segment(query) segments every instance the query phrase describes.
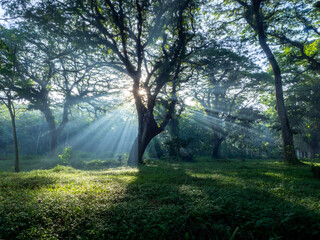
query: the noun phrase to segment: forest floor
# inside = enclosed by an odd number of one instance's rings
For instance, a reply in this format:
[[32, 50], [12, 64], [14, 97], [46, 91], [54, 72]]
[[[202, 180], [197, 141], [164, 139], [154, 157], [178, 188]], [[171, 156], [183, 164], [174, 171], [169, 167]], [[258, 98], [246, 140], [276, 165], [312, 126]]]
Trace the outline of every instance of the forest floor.
[[170, 163], [155, 161], [138, 168], [119, 168], [100, 170], [79, 170], [64, 166], [57, 166], [48, 170], [37, 170], [17, 173], [9, 172], [0, 172], [0, 239], [202, 239], [320, 239], [320, 180], [313, 177], [310, 166], [289, 167], [272, 160], [255, 160], [203, 161], [192, 163]]

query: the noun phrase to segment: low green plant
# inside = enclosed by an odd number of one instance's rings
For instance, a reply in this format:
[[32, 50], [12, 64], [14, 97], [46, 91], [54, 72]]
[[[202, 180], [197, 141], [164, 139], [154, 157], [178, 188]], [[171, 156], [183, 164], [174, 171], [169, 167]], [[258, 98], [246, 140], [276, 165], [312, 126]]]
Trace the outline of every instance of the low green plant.
[[70, 158], [71, 160], [72, 154], [72, 148], [71, 146], [67, 146], [64, 150], [64, 152], [60, 155], [58, 155], [58, 157], [62, 162], [64, 165], [68, 165], [69, 163]]

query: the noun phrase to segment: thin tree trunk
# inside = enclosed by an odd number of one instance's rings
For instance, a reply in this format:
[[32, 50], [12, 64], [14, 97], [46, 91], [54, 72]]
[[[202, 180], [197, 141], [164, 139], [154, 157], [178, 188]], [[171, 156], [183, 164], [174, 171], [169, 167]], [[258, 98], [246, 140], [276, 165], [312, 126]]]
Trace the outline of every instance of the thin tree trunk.
[[40, 131], [38, 135], [36, 149], [36, 153], [38, 153], [39, 145], [42, 132], [40, 128]]
[[15, 117], [14, 109], [13, 109], [12, 105], [11, 100], [9, 100], [7, 105], [9, 110], [11, 119], [12, 127], [13, 136], [14, 142], [14, 156], [15, 154], [14, 164], [15, 172], [19, 172], [19, 157], [18, 142], [16, 130]]
[[[19, 172], [19, 157], [18, 140], [17, 136], [15, 118], [16, 114], [14, 105], [12, 101], [11, 93], [9, 91], [8, 93], [8, 104], [7, 106], [10, 113], [11, 120], [12, 124], [13, 137], [14, 141], [14, 147], [15, 157], [14, 164], [15, 172]], [[14, 62], [13, 60], [14, 65], [12, 79], [12, 85], [14, 85], [15, 78], [16, 60], [16, 47], [13, 52], [12, 51], [14, 58]]]
[[14, 141], [15, 157], [15, 165], [14, 163], [15, 168], [15, 172], [19, 172], [19, 157], [18, 142], [16, 130], [15, 119], [14, 117], [12, 120], [13, 133]]

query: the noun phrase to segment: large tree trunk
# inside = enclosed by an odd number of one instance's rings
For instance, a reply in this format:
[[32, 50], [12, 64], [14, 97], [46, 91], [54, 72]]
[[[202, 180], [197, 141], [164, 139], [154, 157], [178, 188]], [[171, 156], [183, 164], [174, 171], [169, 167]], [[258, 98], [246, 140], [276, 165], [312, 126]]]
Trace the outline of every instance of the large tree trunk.
[[65, 124], [64, 125], [60, 125], [58, 128], [54, 127], [52, 122], [48, 122], [49, 130], [50, 139], [50, 143], [49, 156], [53, 157], [55, 155], [55, 151], [57, 147], [58, 143], [58, 138], [60, 135], [60, 134], [64, 128]]
[[254, 7], [254, 12], [255, 24], [259, 39], [259, 43], [261, 47], [266, 55], [270, 64], [271, 64], [274, 76], [275, 92], [276, 101], [277, 107], [277, 111], [281, 127], [282, 134], [282, 138], [284, 153], [284, 159], [285, 163], [290, 164], [296, 164], [300, 163], [296, 156], [294, 145], [293, 136], [290, 126], [285, 106], [284, 101], [282, 85], [282, 81], [281, 72], [279, 65], [271, 49], [267, 43], [266, 36], [264, 30], [263, 22], [262, 18], [260, 14], [260, 2], [258, 3], [255, 2]]
[[70, 105], [67, 102], [64, 106], [63, 117], [61, 122], [59, 126], [57, 127], [56, 128], [55, 118], [48, 105], [44, 105], [41, 110], [45, 116], [47, 124], [48, 124], [50, 139], [50, 143], [49, 156], [53, 157], [54, 156], [57, 145], [57, 141], [60, 134], [66, 125], [68, 121], [68, 110]]
[[214, 137], [212, 143], [212, 158], [214, 159], [218, 159], [219, 155], [219, 151], [221, 144], [222, 143], [224, 139], [223, 138], [219, 138], [216, 133], [215, 135], [214, 133]]
[[143, 116], [138, 116], [139, 120], [138, 135], [131, 149], [129, 156], [128, 162], [128, 166], [134, 167], [138, 165], [143, 163], [143, 155], [148, 145], [152, 139], [160, 133], [162, 132], [161, 128], [159, 127], [158, 126], [153, 116], [152, 112], [151, 112], [147, 110], [143, 111], [138, 111], [138, 115], [139, 113], [143, 113]]
[[47, 107], [43, 107], [41, 110], [45, 116], [46, 121], [48, 125], [50, 139], [49, 152], [49, 156], [54, 156], [57, 143], [57, 131], [55, 121], [55, 119], [51, 111], [48, 106]]
[[50, 143], [49, 156], [52, 157], [55, 155], [55, 151], [57, 146], [57, 141], [58, 135], [57, 137], [56, 131], [55, 129], [51, 129], [49, 130], [50, 132]]

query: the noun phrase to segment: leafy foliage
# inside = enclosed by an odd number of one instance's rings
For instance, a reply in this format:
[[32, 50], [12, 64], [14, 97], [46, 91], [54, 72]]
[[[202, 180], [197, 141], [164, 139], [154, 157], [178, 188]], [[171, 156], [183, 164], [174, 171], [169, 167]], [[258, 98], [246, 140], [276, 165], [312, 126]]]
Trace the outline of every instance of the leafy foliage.
[[58, 157], [62, 162], [64, 165], [68, 165], [69, 163], [70, 158], [71, 160], [72, 154], [72, 147], [70, 146], [68, 146], [64, 149], [63, 154], [59, 155], [58, 156]]

